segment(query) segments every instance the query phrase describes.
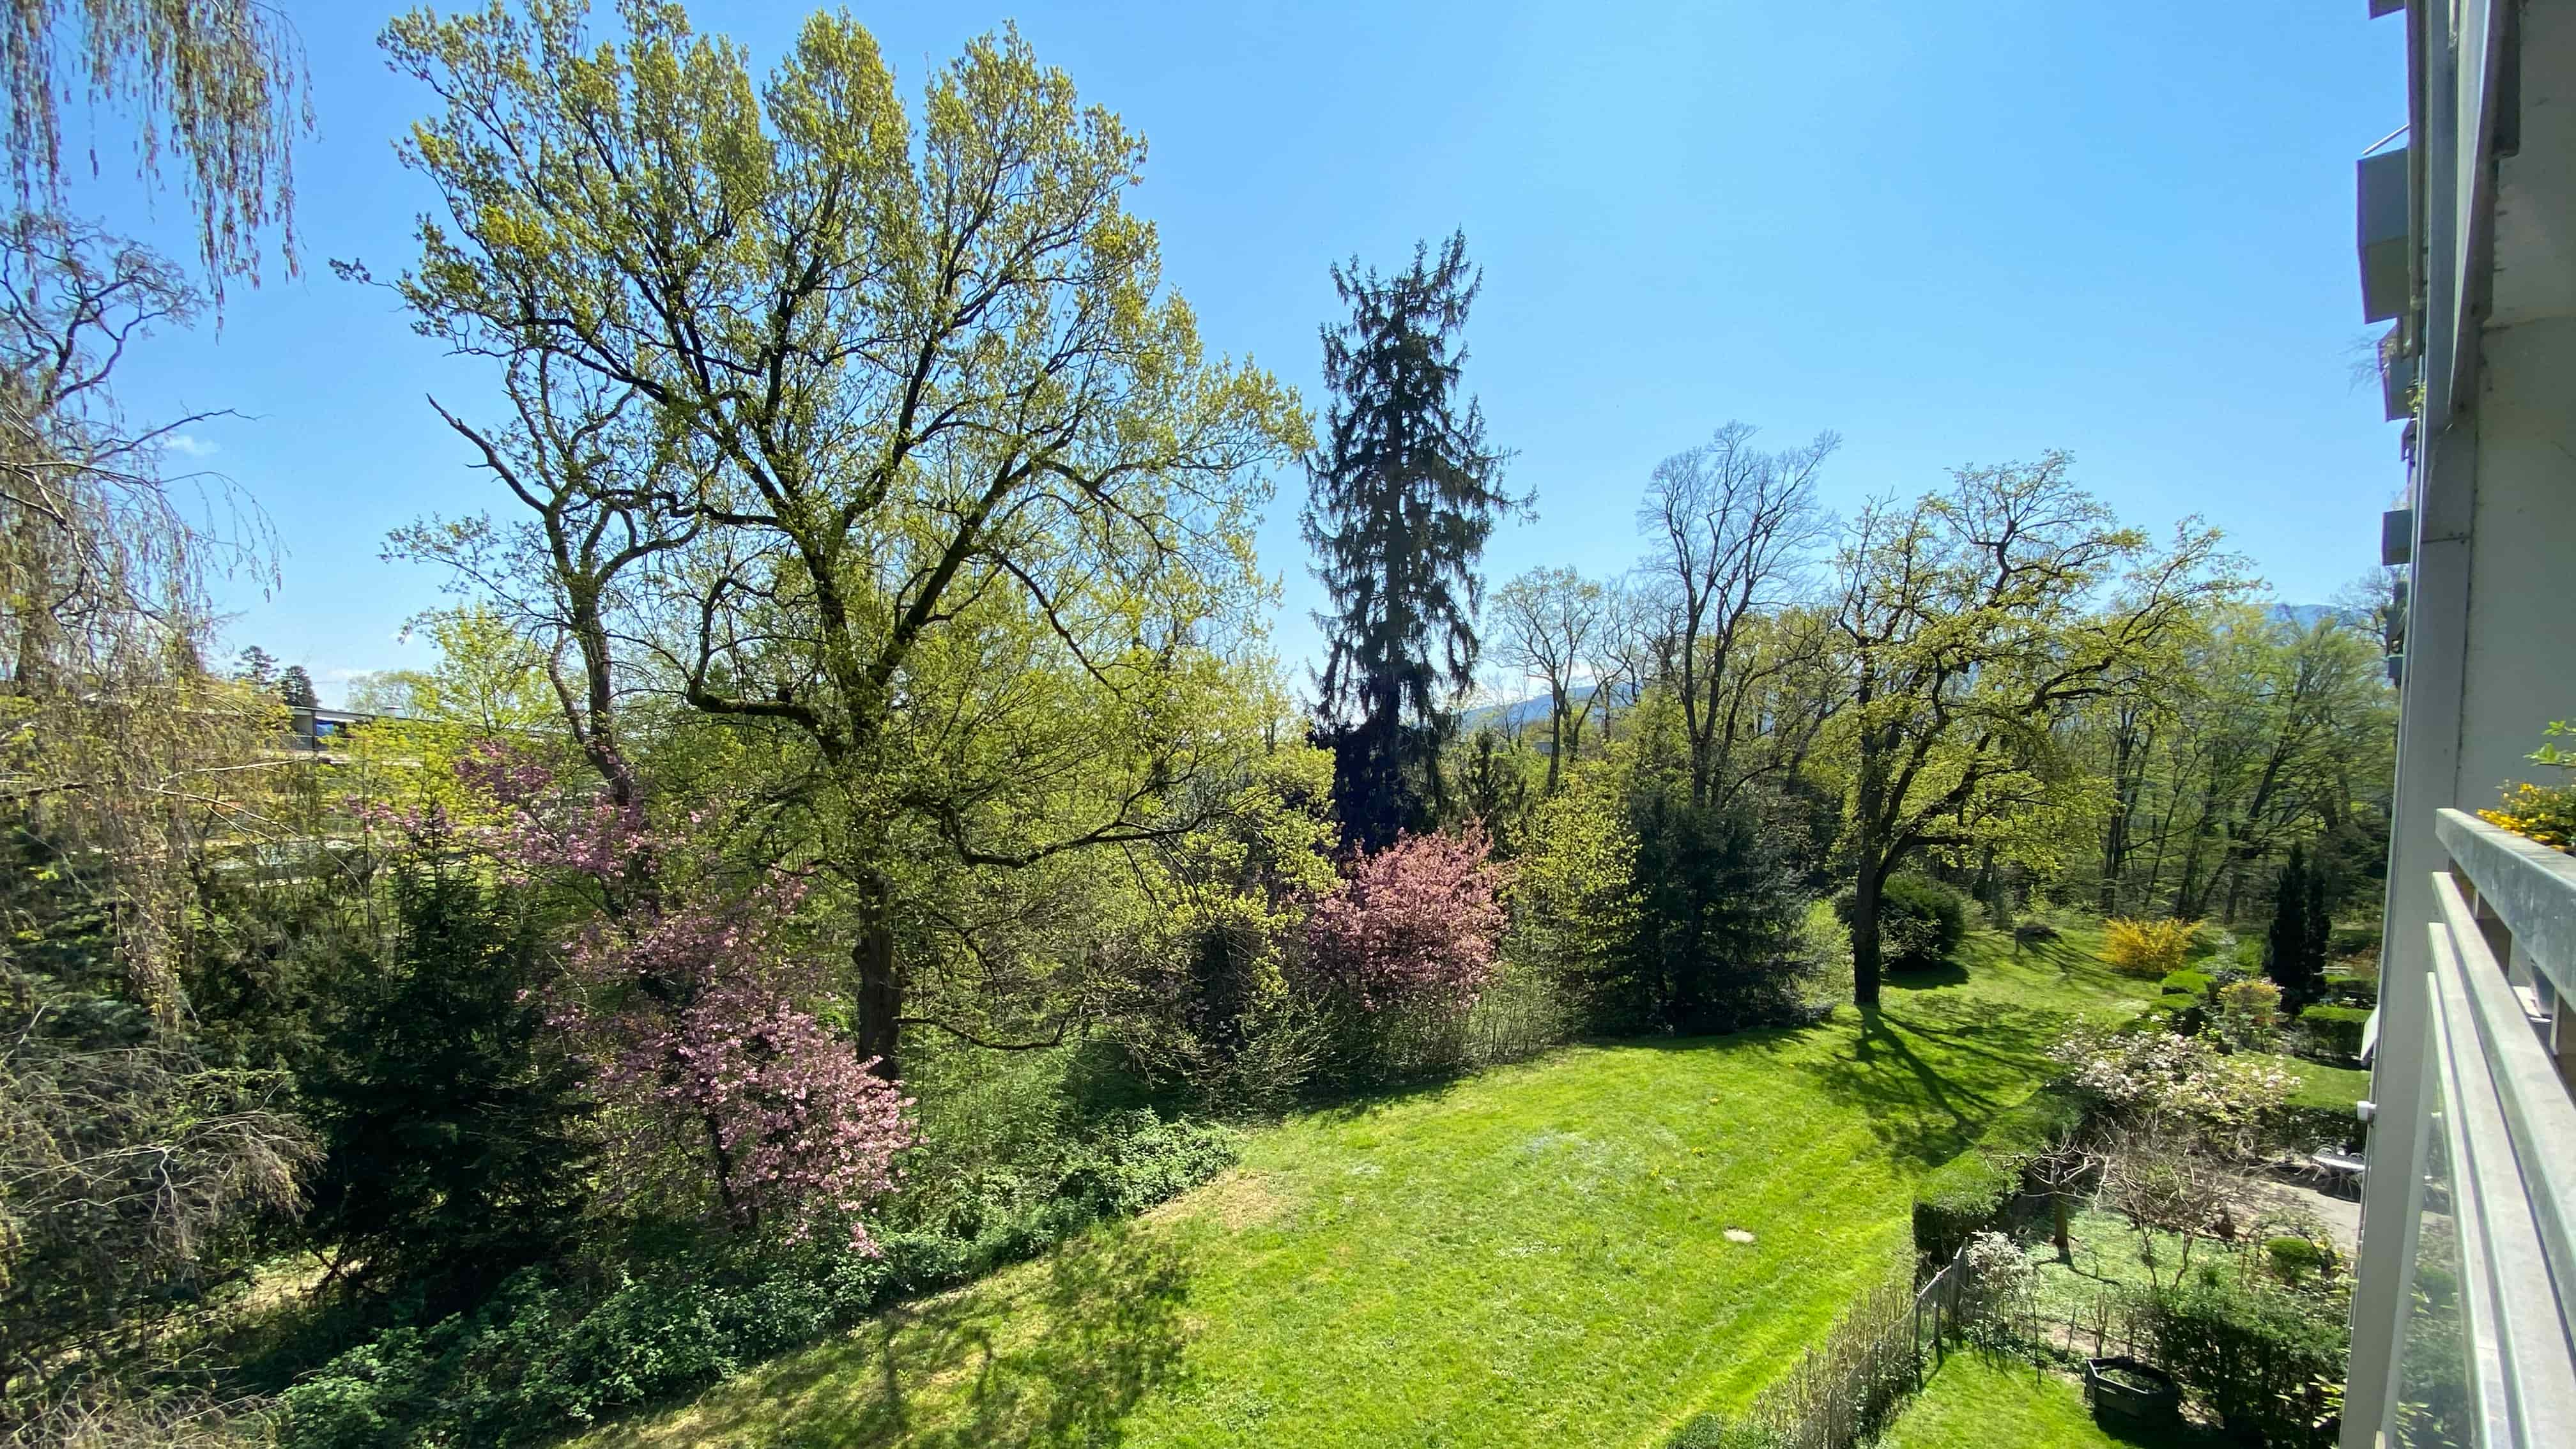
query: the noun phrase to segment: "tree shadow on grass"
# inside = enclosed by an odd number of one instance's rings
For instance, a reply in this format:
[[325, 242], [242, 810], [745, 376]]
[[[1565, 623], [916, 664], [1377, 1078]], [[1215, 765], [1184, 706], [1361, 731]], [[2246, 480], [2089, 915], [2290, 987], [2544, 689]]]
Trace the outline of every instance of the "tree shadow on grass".
[[1858, 1029], [1850, 1047], [1803, 1063], [1830, 1095], [1862, 1110], [1880, 1141], [1898, 1158], [1925, 1169], [1950, 1160], [1976, 1140], [1999, 1113], [2019, 1103], [2045, 1074], [2045, 1047], [2062, 1024], [2052, 1013], [2020, 1011], [1991, 1001], [1955, 997], [1917, 998], [1859, 1011]]
[[1884, 975], [1883, 982], [1887, 988], [1909, 992], [1963, 985], [1971, 978], [1968, 968], [1954, 960], [1945, 960], [1935, 967], [1900, 970], [1891, 970]]
[[1108, 1446], [1123, 1442], [1125, 1419], [1150, 1393], [1177, 1380], [1188, 1333], [1183, 1314], [1190, 1284], [1184, 1245], [1170, 1234], [1121, 1223], [1066, 1244], [1041, 1265], [947, 1295], [890, 1310], [849, 1335], [709, 1395], [639, 1438], [644, 1442], [847, 1449], [897, 1445], [952, 1449], [974, 1446]]

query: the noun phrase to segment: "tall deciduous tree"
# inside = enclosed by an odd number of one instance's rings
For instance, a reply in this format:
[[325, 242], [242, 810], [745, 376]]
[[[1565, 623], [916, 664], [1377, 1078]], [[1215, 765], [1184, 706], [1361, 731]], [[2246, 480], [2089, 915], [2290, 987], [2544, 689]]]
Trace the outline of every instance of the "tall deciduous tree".
[[1874, 1007], [1880, 986], [1880, 893], [1888, 878], [1916, 854], [1993, 845], [2021, 852], [2042, 851], [2090, 786], [2062, 767], [2053, 731], [2080, 708], [2137, 682], [2149, 672], [2134, 667], [2172, 650], [2199, 610], [2239, 587], [2212, 531], [2187, 523], [2161, 548], [2072, 482], [2068, 455], [2053, 451], [2034, 464], [1960, 470], [1949, 489], [1901, 507], [1875, 501], [1849, 526], [1832, 622], [1847, 660], [1850, 697], [1839, 718], [1847, 780], [1846, 848], [1855, 872], [1852, 924], [1856, 1000]]
[[[1639, 514], [1640, 527], [1657, 545], [1644, 570], [1662, 595], [1668, 617], [1660, 671], [1681, 704], [1689, 754], [1689, 789], [1694, 805], [1723, 800], [1740, 777], [1733, 769], [1736, 747], [1771, 721], [1750, 696], [1775, 670], [1751, 667], [1742, 648], [1744, 637], [1787, 603], [1787, 592], [1830, 526], [1814, 498], [1817, 475], [1840, 441], [1828, 431], [1802, 447], [1767, 453], [1753, 446], [1754, 428], [1730, 421], [1707, 444], [1666, 459], [1657, 466]], [[1787, 667], [1789, 660], [1776, 651], [1772, 666]]]
[[1310, 496], [1302, 526], [1331, 606], [1316, 616], [1330, 650], [1317, 682], [1326, 736], [1337, 754], [1337, 801], [1352, 841], [1372, 850], [1425, 823], [1441, 792], [1438, 753], [1455, 725], [1447, 699], [1470, 686], [1479, 652], [1480, 556], [1498, 515], [1528, 506], [1499, 488], [1507, 454], [1488, 445], [1481, 407], [1460, 387], [1467, 354], [1460, 337], [1481, 281], [1459, 232], [1434, 251], [1418, 244], [1411, 267], [1390, 278], [1353, 261], [1331, 273], [1348, 318], [1323, 329], [1325, 383], [1334, 395], [1322, 444], [1308, 461]]
[[[1248, 537], [1269, 466], [1309, 442], [1294, 395], [1255, 367], [1205, 357], [1190, 309], [1162, 288], [1156, 232], [1122, 205], [1142, 166], [1143, 142], [1005, 31], [932, 74], [916, 125], [867, 31], [842, 14], [814, 16], [767, 82], [756, 85], [738, 48], [694, 33], [677, 5], [623, 6], [624, 37], [595, 46], [579, 5], [531, 2], [444, 19], [416, 13], [386, 31], [393, 64], [436, 90], [443, 109], [415, 128], [406, 156], [440, 190], [444, 216], [423, 221], [421, 263], [398, 284], [429, 334], [512, 372], [540, 361], [597, 379], [602, 409], [631, 392], [655, 446], [679, 464], [642, 496], [619, 474], [556, 521], [547, 515], [582, 450], [525, 446], [499, 459], [541, 483], [522, 490], [568, 624], [583, 614], [573, 594], [611, 574], [628, 658], [653, 688], [772, 753], [760, 794], [777, 819], [764, 838], [809, 860], [856, 917], [851, 977], [859, 1052], [891, 1072], [900, 1032], [921, 1024], [980, 1034], [980, 1022], [922, 1009], [931, 957], [898, 958], [899, 936], [928, 941], [961, 915], [924, 904], [959, 873], [1028, 872], [1080, 851], [1179, 831], [1175, 784], [1254, 738], [1222, 703], [1239, 680], [1221, 649], [1261, 592]], [[621, 521], [600, 550], [560, 550], [556, 534], [586, 537], [598, 512], [650, 506], [660, 515], [640, 537], [687, 535], [686, 547], [629, 558]]]
[[1545, 791], [1555, 795], [1565, 768], [1579, 757], [1583, 732], [1596, 707], [1607, 707], [1602, 692], [1603, 639], [1608, 623], [1603, 588], [1570, 569], [1541, 567], [1515, 578], [1495, 595], [1502, 662], [1543, 683], [1549, 696], [1549, 754]]
[[[655, 565], [694, 541], [703, 522], [679, 505], [699, 493], [708, 469], [656, 436], [655, 409], [638, 390], [541, 347], [508, 359], [502, 381], [514, 415], [500, 427], [470, 423], [440, 406], [437, 411], [526, 512], [511, 523], [496, 523], [486, 515], [423, 518], [391, 535], [386, 555], [433, 562], [448, 569], [449, 586], [497, 613], [514, 632], [544, 644], [545, 671], [575, 741], [621, 806], [637, 804], [641, 789], [620, 729], [624, 701], [638, 681], [621, 671], [613, 621], [638, 595], [637, 583]], [[567, 679], [567, 654], [579, 672]]]
[[2291, 843], [2306, 842], [2309, 861], [2338, 883], [2384, 853], [2387, 778], [2394, 741], [2394, 703], [2367, 620], [2328, 614], [2302, 622], [2286, 611], [2247, 604], [2203, 611], [2175, 651], [2141, 668], [2135, 683], [2103, 699], [2071, 733], [2070, 745], [2109, 786], [2095, 891], [2104, 909], [2131, 904], [2231, 919]]

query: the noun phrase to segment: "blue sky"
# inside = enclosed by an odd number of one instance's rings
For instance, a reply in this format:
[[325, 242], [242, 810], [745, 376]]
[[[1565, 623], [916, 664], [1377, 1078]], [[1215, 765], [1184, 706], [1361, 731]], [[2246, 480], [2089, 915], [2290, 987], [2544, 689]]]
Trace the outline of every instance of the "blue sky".
[[[910, 93], [970, 35], [1015, 18], [1040, 54], [1150, 139], [1146, 183], [1132, 204], [1160, 225], [1168, 280], [1194, 303], [1211, 349], [1254, 356], [1319, 404], [1317, 326], [1332, 312], [1331, 260], [1402, 261], [1414, 241], [1463, 227], [1486, 274], [1467, 374], [1540, 517], [1498, 531], [1486, 567], [1497, 581], [1541, 562], [1617, 573], [1639, 552], [1632, 511], [1652, 463], [1740, 417], [1784, 444], [1832, 427], [1847, 439], [1826, 481], [1832, 504], [1937, 485], [1948, 467], [2073, 450], [2081, 479], [2139, 524], [2198, 513], [2227, 530], [2285, 599], [2321, 599], [2374, 563], [2378, 515], [2401, 483], [2394, 428], [2348, 370], [2360, 323], [2352, 240], [2352, 158], [2403, 119], [2402, 30], [2361, 5], [1851, 4], [965, 4], [858, 6]], [[310, 56], [320, 133], [298, 157], [305, 276], [234, 294], [222, 330], [165, 340], [129, 365], [129, 403], [142, 416], [217, 406], [248, 414], [193, 429], [204, 456], [263, 503], [284, 547], [282, 590], [233, 590], [233, 639], [307, 665], [330, 693], [349, 671], [426, 663], [426, 645], [396, 642], [404, 619], [439, 600], [433, 575], [376, 558], [385, 531], [421, 513], [497, 507], [422, 395], [473, 410], [489, 390], [482, 373], [438, 356], [382, 295], [335, 281], [324, 260], [359, 257], [383, 275], [404, 265], [424, 188], [394, 164], [390, 145], [426, 99], [384, 69], [372, 36], [391, 6], [286, 0]], [[1288, 588], [1275, 640], [1291, 661], [1314, 651], [1313, 588], [1295, 525], [1303, 478], [1289, 474], [1259, 537], [1265, 564]], [[707, 3], [691, 14], [773, 60], [808, 5]], [[156, 227], [118, 200], [117, 225], [178, 242], [167, 197]], [[112, 168], [123, 134], [103, 123], [99, 149]]]

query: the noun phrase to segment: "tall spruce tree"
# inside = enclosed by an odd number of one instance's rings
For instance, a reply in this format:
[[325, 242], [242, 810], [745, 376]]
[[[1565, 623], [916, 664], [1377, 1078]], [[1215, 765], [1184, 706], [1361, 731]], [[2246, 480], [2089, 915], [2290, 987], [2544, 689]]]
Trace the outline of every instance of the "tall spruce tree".
[[1357, 258], [1331, 272], [1348, 319], [1322, 328], [1325, 383], [1333, 394], [1324, 442], [1308, 460], [1310, 499], [1301, 522], [1332, 607], [1316, 616], [1329, 643], [1328, 660], [1317, 678], [1321, 741], [1336, 754], [1335, 803], [1350, 842], [1373, 849], [1436, 818], [1444, 801], [1438, 754], [1456, 726], [1448, 698], [1470, 682], [1480, 646], [1475, 622], [1484, 583], [1476, 565], [1498, 514], [1529, 505], [1499, 489], [1506, 452], [1488, 446], [1481, 408], [1459, 385], [1467, 351], [1459, 338], [1482, 277], [1468, 262], [1462, 231], [1434, 251], [1418, 243], [1410, 269], [1391, 278], [1360, 269]]
[[2309, 867], [2303, 847], [2294, 844], [2275, 881], [2275, 908], [2268, 935], [2265, 956], [2266, 972], [2289, 1003], [2302, 1004], [2315, 1000], [2321, 991], [2324, 959], [2331, 928], [2330, 920], [2318, 919], [2326, 915], [2322, 873]]

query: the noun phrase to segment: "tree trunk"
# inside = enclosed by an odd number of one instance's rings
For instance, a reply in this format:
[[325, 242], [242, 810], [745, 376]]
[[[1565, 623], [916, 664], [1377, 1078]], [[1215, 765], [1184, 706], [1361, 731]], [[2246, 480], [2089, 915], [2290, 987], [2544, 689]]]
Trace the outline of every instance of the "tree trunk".
[[[1546, 796], [1553, 797], [1559, 789], [1560, 765], [1568, 744], [1566, 726], [1568, 711], [1563, 692], [1551, 687], [1551, 726], [1549, 759], [1544, 789]], [[1510, 707], [1506, 706], [1506, 719]]]
[[2118, 915], [2122, 874], [2131, 848], [2129, 822], [2135, 803], [2136, 787], [2131, 778], [2132, 758], [2137, 753], [2135, 733], [2125, 722], [2115, 731], [2112, 767], [2113, 801], [2105, 826], [2101, 862], [2102, 876], [2099, 887], [2099, 911], [2106, 917]]
[[2051, 1193], [2051, 1218], [2052, 1240], [2060, 1263], [2072, 1266], [2071, 1237], [2069, 1215], [2065, 1193], [2061, 1191]]
[[1875, 1009], [1880, 1003], [1881, 957], [1880, 905], [1883, 870], [1874, 850], [1861, 861], [1855, 884], [1854, 908], [1850, 925], [1852, 942], [1855, 1004], [1864, 1009]]
[[[1888, 791], [1887, 762], [1877, 731], [1866, 726], [1859, 733], [1859, 761], [1853, 813], [1857, 827], [1854, 907], [1850, 924], [1853, 953], [1855, 1005], [1867, 1010], [1879, 1006], [1881, 969], [1881, 891], [1888, 873], [1886, 808]], [[1864, 710], [1875, 693], [1866, 677], [1856, 697]]]
[[856, 1049], [861, 1059], [873, 1059], [872, 1073], [889, 1081], [899, 1079], [898, 1059], [902, 989], [897, 963], [890, 901], [881, 881], [870, 889], [853, 955], [857, 989]]

